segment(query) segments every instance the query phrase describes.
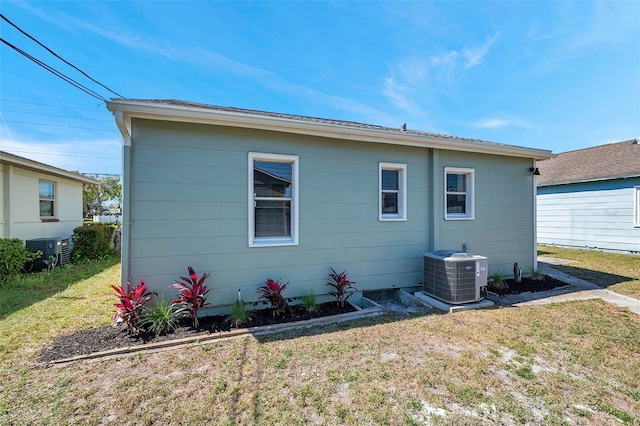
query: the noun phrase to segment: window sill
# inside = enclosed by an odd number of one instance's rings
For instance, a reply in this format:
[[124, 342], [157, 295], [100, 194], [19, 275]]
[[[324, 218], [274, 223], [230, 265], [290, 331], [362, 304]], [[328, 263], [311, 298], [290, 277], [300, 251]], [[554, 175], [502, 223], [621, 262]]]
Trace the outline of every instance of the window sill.
[[249, 247], [266, 247], [287, 246], [295, 246], [299, 245], [298, 242], [291, 238], [261, 238], [253, 240], [249, 243]]
[[407, 218], [399, 215], [384, 215], [379, 217], [379, 221], [383, 222], [398, 221], [407, 221]]
[[41, 222], [46, 223], [59, 222], [60, 220], [56, 218], [40, 218]]
[[445, 220], [457, 221], [468, 220], [475, 220], [475, 217], [471, 216], [445, 216]]

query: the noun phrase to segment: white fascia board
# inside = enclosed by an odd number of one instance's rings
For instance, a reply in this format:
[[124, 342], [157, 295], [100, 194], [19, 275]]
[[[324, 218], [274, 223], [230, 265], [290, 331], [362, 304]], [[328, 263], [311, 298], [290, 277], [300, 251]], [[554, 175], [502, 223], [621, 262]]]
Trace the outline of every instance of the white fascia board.
[[225, 126], [274, 131], [365, 142], [381, 143], [468, 152], [501, 155], [541, 160], [553, 158], [551, 151], [468, 140], [403, 133], [386, 132], [382, 130], [344, 126], [325, 122], [306, 121], [272, 116], [264, 116], [236, 111], [217, 110], [192, 106], [168, 104], [153, 104], [146, 102], [123, 100], [107, 101], [107, 108], [114, 113], [121, 111], [127, 117]]
[[607, 177], [588, 179], [569, 181], [565, 181], [550, 183], [539, 184], [536, 186], [540, 187], [561, 186], [566, 185], [595, 182], [607, 181], [616, 180], [622, 180], [636, 178], [640, 177], [640, 174], [632, 174], [630, 175], [623, 175]]
[[0, 152], [0, 162], [14, 165], [26, 169], [60, 177], [66, 178], [70, 180], [78, 181], [87, 184], [98, 184], [101, 182], [95, 179], [80, 175], [52, 166], [17, 156], [4, 152]]

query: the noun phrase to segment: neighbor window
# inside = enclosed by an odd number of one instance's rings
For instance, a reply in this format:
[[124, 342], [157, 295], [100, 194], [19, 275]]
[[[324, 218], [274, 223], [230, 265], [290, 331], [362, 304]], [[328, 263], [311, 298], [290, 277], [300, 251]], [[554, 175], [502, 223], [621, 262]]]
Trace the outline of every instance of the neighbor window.
[[450, 220], [463, 220], [474, 219], [474, 169], [447, 167], [445, 170], [445, 219]]
[[45, 181], [39, 181], [39, 211], [40, 217], [45, 218], [50, 218], [54, 217], [55, 188], [54, 183]]
[[298, 244], [298, 156], [255, 153], [249, 153], [249, 246], [294, 245]]
[[635, 186], [637, 187], [634, 187], [634, 224], [635, 227], [640, 227], [640, 186]]
[[379, 163], [379, 190], [380, 194], [379, 203], [379, 220], [384, 221], [403, 220], [407, 220], [406, 207], [407, 198], [406, 193], [406, 164], [386, 163]]

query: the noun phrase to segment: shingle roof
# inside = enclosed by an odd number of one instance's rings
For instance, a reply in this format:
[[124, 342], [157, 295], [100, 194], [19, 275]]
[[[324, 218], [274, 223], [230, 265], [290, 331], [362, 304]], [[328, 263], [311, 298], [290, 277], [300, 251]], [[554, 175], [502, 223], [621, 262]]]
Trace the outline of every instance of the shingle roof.
[[395, 128], [356, 122], [313, 117], [257, 110], [232, 107], [227, 107], [173, 99], [128, 99], [114, 99], [111, 101], [121, 101], [126, 102], [130, 101], [155, 105], [163, 105], [188, 109], [192, 108], [236, 113], [298, 121], [299, 122], [325, 124], [349, 128], [363, 129], [395, 134], [402, 135], [412, 135], [420, 137], [429, 137], [444, 140], [457, 141], [496, 147], [525, 148], [520, 146], [484, 140], [423, 131], [419, 130], [407, 129], [406, 126], [399, 126]]
[[63, 177], [87, 184], [99, 184], [98, 180], [88, 177], [43, 163], [23, 157], [3, 151], [0, 151], [0, 163], [4, 163], [19, 166], [28, 169]]
[[556, 157], [548, 160], [538, 161], [537, 164], [540, 174], [538, 178], [538, 186], [545, 186], [590, 181], [634, 177], [640, 176], [640, 146], [639, 139], [630, 140], [573, 151], [558, 154]]

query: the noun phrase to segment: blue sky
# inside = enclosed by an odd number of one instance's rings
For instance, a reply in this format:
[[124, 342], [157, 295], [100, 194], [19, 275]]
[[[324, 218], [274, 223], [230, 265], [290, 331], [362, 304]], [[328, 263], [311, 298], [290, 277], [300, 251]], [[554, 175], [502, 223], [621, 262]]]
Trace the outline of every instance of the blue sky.
[[[409, 128], [562, 152], [640, 137], [640, 2], [170, 2], [166, 1], [54, 2], [15, 2], [1, 1], [0, 10], [5, 17], [100, 82], [128, 98], [161, 99], [166, 98], [399, 127], [405, 121]], [[102, 102], [72, 87], [2, 44], [0, 48], [0, 149], [63, 168], [90, 173], [120, 173], [121, 140], [114, 121]], [[108, 98], [116, 96], [88, 80], [3, 21], [0, 25], [2, 38]]]

